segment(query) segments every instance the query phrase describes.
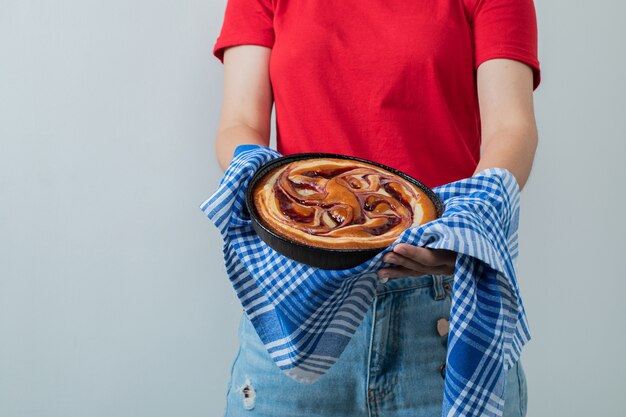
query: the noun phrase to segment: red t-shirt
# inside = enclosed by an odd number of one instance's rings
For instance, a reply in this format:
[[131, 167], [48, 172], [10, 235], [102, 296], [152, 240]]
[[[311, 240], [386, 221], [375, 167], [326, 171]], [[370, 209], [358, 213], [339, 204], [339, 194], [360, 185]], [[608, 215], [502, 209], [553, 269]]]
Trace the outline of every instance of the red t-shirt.
[[272, 48], [269, 68], [275, 103], [277, 150], [284, 155], [303, 152], [332, 152], [365, 158], [396, 168], [433, 187], [471, 176], [480, 158], [480, 116], [476, 85], [476, 68], [487, 59], [506, 58], [522, 61], [533, 69], [535, 90], [540, 82], [540, 69], [537, 54], [537, 23], [533, 0], [345, 1], [313, 0], [228, 0], [221, 30], [212, 52], [222, 63], [224, 47], [243, 44], [255, 44]]

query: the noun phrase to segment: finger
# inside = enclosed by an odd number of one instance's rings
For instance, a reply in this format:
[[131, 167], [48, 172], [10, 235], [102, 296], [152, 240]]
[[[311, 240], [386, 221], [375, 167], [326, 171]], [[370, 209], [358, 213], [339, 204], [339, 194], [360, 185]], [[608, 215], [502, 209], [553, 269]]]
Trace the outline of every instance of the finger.
[[393, 248], [393, 252], [409, 258], [422, 265], [427, 266], [438, 266], [446, 264], [446, 260], [437, 253], [429, 249], [421, 247], [405, 244], [398, 244]]
[[378, 271], [378, 278], [388, 278], [390, 279], [402, 277], [417, 276], [430, 275], [427, 273], [423, 273], [400, 266], [401, 267], [385, 268]]
[[378, 271], [377, 274], [378, 278], [384, 279], [388, 278], [407, 277], [416, 277], [430, 275], [443, 275], [450, 276], [454, 274], [454, 270], [450, 270], [438, 269], [434, 271], [418, 271], [404, 267], [399, 266], [392, 268], [385, 268]]
[[430, 274], [445, 275], [450, 275], [454, 273], [454, 265], [446, 265], [432, 266], [424, 265], [406, 257], [395, 253], [388, 253], [382, 258], [386, 262], [396, 264], [424, 275]]
[[429, 268], [429, 267], [418, 262], [405, 256], [392, 252], [385, 255], [382, 259], [386, 262], [405, 267], [406, 268], [421, 272], [426, 272]]
[[426, 266], [431, 266], [454, 265], [456, 262], [456, 252], [443, 249], [430, 249], [402, 243], [401, 243], [393, 247], [393, 252], [394, 252], [407, 257]]

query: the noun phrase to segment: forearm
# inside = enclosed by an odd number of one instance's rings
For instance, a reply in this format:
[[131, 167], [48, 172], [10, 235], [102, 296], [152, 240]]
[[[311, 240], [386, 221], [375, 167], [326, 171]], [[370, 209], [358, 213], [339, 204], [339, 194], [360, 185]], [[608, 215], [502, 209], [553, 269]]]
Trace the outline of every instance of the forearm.
[[537, 129], [534, 127], [514, 128], [502, 129], [491, 134], [487, 137], [483, 136], [483, 142], [481, 148], [481, 157], [478, 165], [475, 171], [477, 173], [487, 168], [493, 168], [497, 167], [507, 169], [513, 174], [517, 181], [521, 191], [526, 183], [530, 174], [538, 141]]
[[269, 137], [266, 137], [258, 131], [243, 124], [239, 124], [220, 130], [216, 136], [215, 148], [217, 159], [222, 171], [226, 170], [233, 157], [234, 151], [240, 144], [253, 144], [269, 146]]

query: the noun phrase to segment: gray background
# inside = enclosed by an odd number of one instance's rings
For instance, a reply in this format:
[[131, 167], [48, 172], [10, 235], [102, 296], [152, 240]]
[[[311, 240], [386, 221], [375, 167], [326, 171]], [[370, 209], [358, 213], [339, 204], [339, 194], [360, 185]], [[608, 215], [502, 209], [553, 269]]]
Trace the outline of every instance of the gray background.
[[[0, 417], [218, 416], [222, 414], [228, 372], [237, 347], [236, 334], [241, 310], [223, 270], [220, 236], [197, 206], [214, 191], [221, 176], [212, 148], [221, 100], [223, 67], [210, 53], [222, 21], [225, 1], [155, 0], [62, 0], [56, 1], [0, 0]], [[626, 74], [624, 6], [620, 1], [574, 2], [567, 0], [536, 0], [542, 82], [535, 94], [540, 143], [532, 176], [523, 193], [519, 279], [534, 337], [523, 353], [529, 384], [529, 416], [622, 416], [626, 373], [624, 324], [626, 276], [622, 268], [625, 247], [624, 192], [626, 144]]]

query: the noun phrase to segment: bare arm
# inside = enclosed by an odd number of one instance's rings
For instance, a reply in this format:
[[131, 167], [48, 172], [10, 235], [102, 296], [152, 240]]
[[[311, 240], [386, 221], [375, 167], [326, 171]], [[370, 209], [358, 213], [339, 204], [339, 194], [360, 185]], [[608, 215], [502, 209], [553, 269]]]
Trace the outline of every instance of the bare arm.
[[219, 126], [216, 134], [215, 149], [218, 162], [224, 172], [228, 166], [237, 146], [243, 144], [255, 144], [269, 146], [271, 114], [273, 102], [273, 96], [269, 76], [269, 58], [271, 49], [263, 46], [255, 45], [238, 45], [224, 49], [224, 95]]
[[[477, 69], [477, 85], [481, 118], [482, 141], [481, 146], [481, 157], [475, 173], [487, 168], [494, 167], [506, 168], [515, 176], [521, 189], [525, 185], [530, 173], [538, 141], [538, 137], [533, 106], [533, 81], [531, 68], [522, 62], [508, 59], [491, 59], [482, 63]], [[382, 258], [385, 262], [396, 264], [396, 267], [383, 268], [378, 271], [379, 278], [395, 278], [405, 276], [436, 274], [453, 275], [457, 256], [456, 252], [445, 250], [436, 250], [405, 244], [398, 244]]]
[[477, 85], [481, 117], [482, 136], [481, 157], [475, 173], [490, 167], [499, 167], [508, 169], [516, 178], [521, 190], [524, 186], [530, 174], [538, 141], [538, 134], [534, 112], [532, 71], [530, 67], [520, 61], [505, 59], [493, 59], [483, 62], [477, 69]]

